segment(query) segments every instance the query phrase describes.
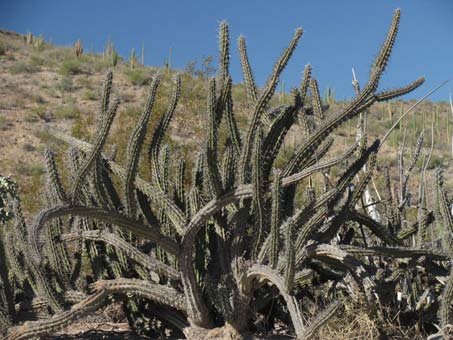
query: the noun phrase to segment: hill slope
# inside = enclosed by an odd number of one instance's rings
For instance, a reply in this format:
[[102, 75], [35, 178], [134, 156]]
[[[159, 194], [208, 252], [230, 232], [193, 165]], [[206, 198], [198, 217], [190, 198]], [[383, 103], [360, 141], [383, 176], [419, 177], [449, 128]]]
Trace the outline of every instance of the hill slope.
[[[83, 55], [77, 59], [72, 48], [54, 46], [44, 43], [40, 45], [27, 44], [24, 36], [0, 30], [0, 173], [11, 175], [18, 182], [26, 210], [31, 214], [40, 208], [40, 200], [35, 197], [41, 186], [44, 170], [42, 156], [43, 149], [48, 147], [56, 151], [62, 151], [66, 148], [45, 131], [45, 127], [49, 125], [88, 140], [96, 124], [101, 84], [107, 70], [111, 68], [111, 59], [98, 54]], [[114, 94], [123, 100], [112, 133], [111, 142], [119, 147], [119, 160], [123, 159], [125, 147], [130, 130], [138, 119], [146, 97], [147, 85], [158, 68], [138, 66], [132, 70], [128, 63], [120, 59], [114, 70]], [[206, 108], [207, 80], [200, 71], [197, 77], [182, 72], [182, 97], [170, 129], [171, 139], [167, 140], [177, 151], [193, 153], [200, 145]], [[434, 125], [435, 145], [431, 167], [439, 165], [449, 166], [451, 135], [451, 115], [448, 103], [424, 102], [414, 110], [402, 124], [406, 129], [407, 152], [410, 153], [421, 130], [425, 130], [425, 147], [429, 147], [431, 136], [431, 125]], [[399, 115], [414, 102], [398, 101], [391, 103], [384, 103], [371, 107], [368, 119], [368, 139], [381, 138]], [[161, 115], [169, 100], [173, 70], [161, 70], [163, 81], [153, 115]], [[395, 131], [378, 159], [395, 167], [397, 147], [403, 138], [403, 129]], [[242, 84], [234, 85], [235, 113], [244, 127], [249, 115], [245, 93]], [[351, 122], [336, 131], [336, 143], [331, 152], [336, 154], [354, 139], [355, 123]], [[303, 137], [300, 126], [291, 129], [285, 148], [297, 146]], [[330, 113], [337, 111], [346, 103], [331, 101]], [[272, 100], [284, 104], [290, 95], [280, 94]], [[157, 119], [151, 118], [150, 129]], [[392, 173], [396, 176], [396, 167]]]

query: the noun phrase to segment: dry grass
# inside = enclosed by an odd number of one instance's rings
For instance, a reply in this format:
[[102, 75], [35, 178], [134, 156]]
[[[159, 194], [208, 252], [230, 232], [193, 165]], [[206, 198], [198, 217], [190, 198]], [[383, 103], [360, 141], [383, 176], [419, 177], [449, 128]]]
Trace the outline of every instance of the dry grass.
[[325, 325], [321, 327], [315, 339], [320, 340], [330, 339], [331, 340], [366, 340], [382, 339], [405, 340], [409, 339], [414, 340], [422, 340], [426, 339], [427, 335], [420, 331], [416, 324], [413, 326], [402, 326], [399, 322], [397, 317], [395, 320], [386, 320], [383, 322], [369, 315], [366, 306], [362, 305], [357, 305], [347, 304], [339, 314], [331, 318]]

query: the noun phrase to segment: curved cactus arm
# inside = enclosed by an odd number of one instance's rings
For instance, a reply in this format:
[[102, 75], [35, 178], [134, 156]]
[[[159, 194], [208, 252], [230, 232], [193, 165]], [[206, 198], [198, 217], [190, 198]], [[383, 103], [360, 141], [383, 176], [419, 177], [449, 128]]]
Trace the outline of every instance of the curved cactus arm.
[[401, 191], [402, 195], [402, 200], [406, 201], [405, 200], [407, 189], [408, 182], [412, 171], [420, 155], [422, 146], [423, 146], [424, 135], [423, 130], [418, 137], [416, 143], [410, 162], [404, 173]]
[[[286, 177], [295, 173], [299, 169], [302, 164], [312, 157], [319, 145], [328, 135], [332, 131], [344, 122], [358, 114], [361, 111], [357, 110], [362, 103], [369, 100], [361, 97], [354, 101], [342, 112], [332, 118], [318, 128], [298, 150], [293, 157], [288, 163], [283, 172], [283, 176]], [[360, 99], [361, 102], [355, 103]], [[371, 101], [368, 106], [371, 106]]]
[[294, 123], [296, 118], [297, 110], [294, 106], [290, 106], [281, 111], [279, 115], [274, 119], [263, 141], [263, 145], [262, 149], [263, 155], [263, 174], [265, 181], [268, 178], [274, 161], [277, 156], [283, 142], [289, 130]]
[[[16, 303], [15, 308], [19, 313], [24, 312], [42, 309], [49, 307], [48, 301], [42, 297], [35, 297], [31, 302], [27, 300], [20, 301], [19, 303]], [[70, 290], [63, 293], [63, 298], [65, 302], [72, 304], [76, 304], [80, 302], [85, 299], [88, 295], [78, 291]]]
[[45, 155], [45, 159], [47, 171], [48, 176], [51, 189], [52, 189], [58, 198], [61, 203], [67, 203], [67, 197], [65, 191], [63, 187], [56, 167], [54, 153], [50, 150], [46, 148], [44, 155]]
[[37, 286], [33, 288], [36, 294], [45, 298], [49, 306], [53, 312], [61, 312], [63, 309], [56, 293], [47, 278], [41, 267], [36, 264], [29, 254], [24, 254], [24, 258], [28, 269], [30, 274], [31, 274], [36, 285]]
[[72, 268], [72, 264], [65, 244], [57, 241], [62, 232], [63, 223], [60, 219], [56, 219], [49, 223], [49, 227], [45, 229], [44, 236], [45, 237], [44, 246], [45, 252], [48, 258], [49, 265], [52, 270], [57, 276], [60, 285], [63, 285], [66, 290], [71, 277]]
[[383, 169], [384, 184], [384, 198], [385, 214], [387, 218], [388, 222], [388, 227], [389, 231], [393, 234], [395, 233], [395, 227], [398, 223], [397, 222], [397, 218], [398, 210], [395, 204], [392, 191], [392, 183], [390, 177], [389, 167], [386, 165]]
[[17, 197], [13, 199], [13, 209], [16, 220], [16, 237], [18, 248], [22, 252], [25, 265], [31, 275], [32, 279], [31, 284], [35, 294], [44, 296], [47, 300], [52, 310], [57, 312], [62, 310], [60, 302], [42, 270], [32, 259], [32, 249], [29, 245], [27, 240], [30, 236], [27, 230], [19, 199]]
[[372, 76], [366, 85], [361, 94], [369, 94], [373, 92], [377, 88], [380, 78], [386, 67], [390, 58], [390, 57], [398, 31], [400, 19], [400, 9], [396, 9], [389, 30], [387, 34], [386, 39], [381, 49], [372, 66], [371, 71], [372, 75], [374, 73], [374, 77]]
[[295, 32], [294, 36], [289, 45], [285, 50], [275, 65], [271, 76], [263, 92], [258, 99], [256, 103], [250, 124], [248, 129], [240, 159], [239, 176], [240, 183], [246, 183], [247, 179], [247, 173], [250, 163], [251, 152], [257, 129], [261, 122], [262, 114], [266, 106], [269, 102], [275, 90], [281, 73], [285, 67], [288, 61], [295, 49], [303, 31], [299, 28]]
[[6, 311], [0, 309], [0, 335], [4, 333], [6, 333], [7, 330], [10, 329], [11, 325], [11, 321], [9, 316]]
[[91, 230], [87, 231], [83, 231], [79, 233], [74, 233], [64, 234], [60, 237], [62, 241], [71, 241], [80, 239], [106, 243], [124, 252], [128, 258], [133, 260], [142, 266], [147, 269], [164, 275], [173, 280], [179, 280], [180, 276], [179, 272], [173, 268], [161, 262], [156, 259], [145, 254], [116, 234], [103, 230]]
[[[328, 208], [326, 206], [330, 201], [338, 199], [338, 190], [335, 188], [325, 194], [317, 200], [310, 202], [306, 207], [295, 212], [280, 228], [283, 233], [291, 222], [293, 224], [298, 228], [297, 237], [295, 241], [295, 249], [296, 267], [300, 264], [304, 257], [303, 252], [303, 247], [308, 239], [312, 234], [326, 218], [328, 214]], [[279, 270], [284, 270], [287, 263], [286, 260], [280, 262], [278, 266]]]
[[184, 296], [173, 288], [151, 283], [147, 281], [132, 279], [118, 279], [116, 280], [103, 280], [97, 281], [91, 286], [96, 290], [94, 294], [90, 295], [83, 300], [76, 304], [69, 310], [55, 315], [49, 319], [41, 321], [27, 322], [21, 326], [13, 328], [6, 339], [9, 340], [23, 340], [32, 338], [38, 336], [53, 334], [57, 331], [67, 326], [76, 320], [87, 315], [95, 311], [104, 305], [105, 301], [109, 294], [130, 294], [149, 299], [165, 304], [185, 312], [185, 305]]
[[324, 118], [323, 108], [322, 107], [322, 103], [317, 82], [315, 78], [311, 78], [310, 81], [310, 86], [312, 103], [313, 111], [317, 124], [321, 124]]
[[139, 158], [146, 134], [147, 126], [155, 100], [157, 89], [160, 81], [160, 77], [157, 73], [154, 77], [149, 90], [148, 97], [146, 101], [143, 113], [140, 119], [132, 133], [128, 143], [126, 152], [127, 156], [126, 177], [124, 185], [125, 201], [125, 206], [126, 214], [131, 217], [135, 216], [136, 209], [135, 188], [135, 181], [138, 171]]
[[370, 158], [370, 167], [365, 176], [362, 177], [352, 193], [347, 198], [338, 209], [338, 211], [333, 218], [329, 221], [327, 226], [322, 233], [320, 239], [328, 243], [337, 232], [340, 226], [346, 222], [349, 210], [353, 207], [362, 194], [370, 178], [376, 162], [376, 151], [379, 145], [379, 141], [375, 141], [372, 146], [360, 152], [360, 156], [344, 173], [336, 183], [335, 187], [338, 191], [338, 195], [327, 204], [330, 208], [334, 207], [345, 191], [350, 184], [352, 180], [363, 167]]
[[285, 177], [283, 181], [283, 186], [288, 186], [294, 183], [296, 183], [308, 177], [317, 172], [325, 170], [330, 168], [350, 158], [353, 153], [357, 150], [357, 144], [353, 144], [350, 148], [343, 153], [339, 155], [327, 160], [311, 166], [298, 173]]
[[383, 241], [388, 244], [393, 245], [398, 245], [402, 244], [401, 240], [397, 238], [390, 234], [385, 226], [368, 216], [356, 211], [349, 213], [349, 219], [365, 226], [369, 228], [371, 232], [381, 239]]
[[434, 215], [432, 211], [428, 211], [428, 212], [423, 214], [420, 219], [412, 224], [412, 225], [400, 230], [396, 236], [400, 240], [404, 240], [414, 234], [418, 233], [417, 237], [419, 238], [418, 244], [425, 240], [426, 234], [426, 230], [427, 226], [434, 222]]
[[300, 94], [301, 98], [302, 106], [304, 105], [307, 98], [308, 91], [310, 86], [310, 82], [311, 78], [312, 68], [310, 64], [307, 64], [304, 69], [304, 71], [302, 79], [300, 85]]
[[154, 242], [170, 253], [175, 255], [179, 253], [179, 245], [171, 239], [161, 234], [159, 230], [154, 227], [147, 226], [140, 222], [113, 211], [107, 211], [102, 209], [82, 206], [56, 206], [40, 212], [36, 217], [30, 230], [29, 237], [29, 243], [35, 260], [39, 262], [41, 258], [40, 249], [40, 232], [47, 222], [52, 219], [69, 215], [96, 219], [106, 223], [112, 224], [125, 229], [140, 237], [150, 240]]
[[411, 83], [406, 86], [399, 88], [386, 91], [380, 92], [376, 94], [376, 100], [379, 101], [387, 101], [411, 92], [420, 86], [425, 82], [425, 78], [423, 77], [418, 78], [418, 79]]
[[354, 255], [359, 256], [382, 256], [394, 258], [415, 258], [424, 257], [429, 258], [436, 261], [448, 261], [448, 254], [438, 251], [426, 249], [422, 249], [401, 247], [390, 247], [374, 246], [366, 248], [359, 247], [355, 246], [345, 245], [340, 245], [339, 248], [344, 250]]
[[7, 259], [9, 267], [9, 272], [14, 275], [18, 282], [21, 286], [28, 278], [25, 272], [25, 267], [21, 261], [20, 256], [20, 247], [18, 247], [19, 241], [16, 235], [11, 232], [4, 232], [4, 244], [5, 258]]
[[222, 165], [222, 184], [225, 191], [229, 191], [233, 189], [234, 185], [236, 168], [236, 155], [234, 151], [234, 145], [227, 145], [224, 152], [223, 156]]
[[[10, 321], [14, 321], [15, 317], [14, 300], [14, 289], [11, 283], [10, 271], [7, 266], [7, 259], [6, 257], [7, 253], [5, 247], [5, 243], [9, 241], [3, 234], [0, 238], [0, 254], [1, 258], [0, 263], [0, 284], [1, 288], [0, 303], [0, 312], [3, 312], [2, 308], [5, 308], [5, 311], [9, 317]], [[3, 315], [0, 315], [0, 331], [2, 327]]]
[[371, 277], [371, 275], [362, 262], [346, 251], [335, 246], [327, 244], [313, 244], [305, 247], [305, 250], [307, 258], [315, 258], [322, 261], [327, 260], [330, 262], [334, 261], [340, 268], [342, 267], [348, 270], [356, 284], [364, 294], [369, 304], [375, 300], [375, 284]]
[[178, 329], [182, 331], [186, 328], [190, 326], [185, 315], [178, 311], [172, 308], [161, 305], [162, 304], [155, 304], [151, 305], [152, 313], [160, 318], [159, 319], [163, 320], [171, 324]]
[[229, 72], [230, 53], [229, 52], [230, 45], [229, 36], [229, 30], [228, 23], [224, 20], [220, 22], [219, 32], [219, 62], [220, 68], [219, 73], [223, 83], [228, 78]]
[[436, 177], [437, 189], [437, 195], [440, 213], [442, 217], [443, 221], [444, 229], [447, 234], [447, 242], [450, 246], [448, 250], [453, 255], [453, 247], [452, 249], [453, 241], [452, 235], [453, 231], [453, 218], [451, 214], [449, 200], [443, 186], [443, 178], [441, 170], [437, 169]]
[[[186, 220], [185, 214], [178, 207], [172, 199], [168, 195], [144, 180], [137, 176], [136, 175], [135, 184], [136, 188], [144, 193], [158, 205], [165, 209], [165, 211], [171, 221], [178, 232], [182, 234]], [[93, 149], [93, 145], [75, 138], [53, 128], [48, 128], [48, 131], [57, 138], [62, 140], [79, 149], [87, 153], [91, 152]], [[126, 176], [126, 170], [117, 163], [109, 159], [109, 157], [103, 155], [103, 157], [108, 163], [113, 173], [124, 181]]]
[[186, 212], [186, 204], [185, 200], [186, 194], [185, 190], [186, 174], [186, 162], [184, 159], [180, 159], [178, 163], [176, 178], [175, 185], [175, 192], [174, 194], [175, 198], [175, 202], [180, 209], [185, 212]]
[[445, 287], [442, 293], [442, 297], [440, 301], [439, 315], [442, 327], [446, 326], [452, 322], [452, 310], [451, 306], [453, 299], [453, 273], [450, 273]]
[[263, 193], [264, 189], [262, 171], [262, 135], [260, 127], [255, 136], [255, 139], [253, 155], [252, 180], [253, 184], [253, 207], [255, 214], [255, 219], [253, 228], [254, 232], [253, 233], [252, 257], [255, 261], [258, 256], [264, 231], [264, 204]]
[[245, 37], [241, 35], [238, 40], [239, 51], [242, 70], [248, 98], [249, 102], [254, 106], [258, 99], [258, 93], [256, 84], [253, 75], [250, 65], [248, 57], [247, 52]]
[[[167, 194], [163, 192], [149, 183], [137, 176], [135, 181], [135, 185], [137, 189], [141, 191], [146, 195], [154, 202], [162, 208], [164, 209], [165, 214], [166, 214], [178, 233], [182, 234], [186, 223], [186, 216], [176, 204], [174, 200]], [[120, 177], [124, 176], [125, 169], [115, 163], [110, 163], [110, 166], [113, 172]]]
[[101, 157], [97, 157], [94, 164], [93, 169], [93, 175], [91, 180], [94, 186], [94, 190], [93, 193], [98, 204], [98, 205], [107, 209], [113, 209], [114, 205], [113, 204], [112, 195], [115, 195], [117, 193], [115, 191], [111, 193], [109, 191], [106, 187], [105, 179], [104, 175], [105, 167], [105, 162]]
[[[102, 185], [105, 189], [106, 193], [110, 202], [110, 206], [114, 208], [112, 209], [118, 210], [122, 208], [122, 203], [120, 197], [120, 195], [115, 187], [114, 183], [111, 177], [111, 173], [108, 168], [108, 163], [104, 159], [100, 160], [99, 159], [100, 167], [99, 179]], [[108, 158], [113, 161], [112, 157]]]
[[428, 226], [432, 224], [434, 221], [434, 215], [432, 211], [428, 211], [430, 212], [423, 212], [416, 223], [414, 224], [418, 226], [417, 239], [417, 245], [420, 246], [427, 240], [427, 234]]
[[287, 305], [288, 310], [298, 339], [303, 339], [303, 332], [305, 331], [305, 327], [300, 309], [296, 298], [287, 291], [284, 279], [279, 275], [277, 271], [271, 269], [270, 267], [262, 265], [254, 264], [247, 271], [242, 280], [241, 285], [243, 288], [245, 294], [249, 296], [253, 294], [253, 281], [256, 279], [264, 279], [276, 286]]
[[230, 92], [225, 105], [225, 113], [227, 122], [228, 132], [235, 150], [236, 155], [240, 155], [242, 147], [242, 144], [240, 134], [238, 129], [236, 120], [234, 114], [233, 106], [233, 102], [231, 94], [231, 90]]
[[312, 281], [315, 275], [314, 276], [314, 271], [311, 269], [304, 268], [303, 270], [296, 273], [294, 278], [294, 282], [295, 286], [302, 286], [311, 284]]
[[299, 172], [306, 168], [316, 164], [317, 163], [329, 152], [331, 147], [333, 146], [335, 141], [334, 138], [329, 138], [329, 137], [321, 144], [320, 144], [311, 157], [306, 159], [304, 162], [300, 163], [297, 172]]
[[[199, 287], [197, 281], [193, 266], [193, 261], [194, 243], [192, 243], [187, 245], [187, 249], [182, 244], [181, 251], [181, 256], [179, 257], [179, 261], [184, 292], [187, 303], [187, 311], [190, 323], [199, 327], [208, 328], [212, 323], [209, 312], [205, 304]], [[190, 256], [183, 256], [187, 254]]]
[[208, 185], [211, 197], [217, 197], [222, 194], [223, 190], [220, 172], [218, 166], [217, 142], [218, 134], [217, 127], [218, 129], [217, 118], [216, 104], [215, 85], [215, 80], [211, 79], [209, 83], [208, 108], [208, 115], [209, 117], [206, 148], [206, 165], [205, 172], [208, 178]]
[[305, 113], [304, 107], [306, 100], [311, 78], [311, 71], [312, 69], [310, 64], [307, 64], [304, 69], [303, 77], [300, 86], [301, 106], [302, 110], [301, 108], [298, 118], [299, 117], [300, 124], [301, 123], [305, 133], [307, 136], [310, 135], [311, 129], [308, 122], [307, 117]]
[[146, 280], [133, 279], [119, 278], [120, 279], [108, 280], [98, 280], [90, 286], [96, 291], [104, 291], [110, 294], [128, 294], [152, 300], [161, 304], [169, 306], [184, 312], [186, 312], [187, 308], [184, 295], [173, 288], [159, 284], [150, 282]]
[[272, 203], [271, 224], [270, 241], [270, 245], [269, 258], [270, 266], [275, 269], [277, 265], [279, 247], [280, 245], [280, 240], [279, 229], [281, 217], [281, 174], [279, 170], [275, 174], [272, 191]]
[[220, 90], [220, 94], [219, 95], [215, 101], [215, 119], [216, 129], [219, 126], [223, 117], [223, 114], [227, 108], [227, 105], [228, 101], [232, 96], [231, 89], [232, 91], [232, 80], [230, 76], [228, 76], [223, 82]]
[[8, 340], [22, 340], [53, 334], [59, 330], [67, 326], [76, 320], [89, 314], [103, 306], [105, 300], [108, 295], [106, 291], [101, 290], [89, 296], [80, 302], [72, 306], [70, 310], [59, 313], [49, 319], [45, 319], [41, 321], [27, 322], [20, 326], [14, 327], [6, 338]]
[[148, 158], [152, 171], [152, 175], [158, 188], [163, 191], [163, 181], [162, 177], [160, 173], [159, 160], [159, 154], [161, 150], [161, 145], [166, 132], [167, 131], [180, 97], [181, 87], [181, 80], [179, 74], [175, 74], [174, 87], [172, 95], [166, 111], [160, 120], [156, 128], [153, 133], [151, 143], [148, 149]]
[[104, 81], [101, 100], [100, 107], [100, 112], [101, 124], [105, 123], [103, 121], [106, 117], [108, 110], [110, 102], [110, 97], [112, 88], [113, 78], [113, 72], [109, 71], [111, 72], [108, 72]]
[[[371, 164], [375, 164], [376, 160], [375, 159], [377, 150], [379, 146], [379, 140], [377, 140], [368, 148], [360, 153], [360, 157], [352, 164], [348, 168], [338, 180], [335, 185], [336, 188], [340, 188], [344, 191], [352, 181], [357, 174], [370, 159]], [[354, 195], [354, 192], [350, 200], [353, 202], [359, 198], [357, 196], [361, 195], [362, 189], [367, 183], [369, 176], [364, 176], [359, 184], [359, 191], [358, 189]], [[368, 175], [371, 175], [371, 171], [368, 171]], [[371, 166], [370, 170], [373, 170]]]
[[285, 285], [287, 292], [291, 294], [293, 290], [294, 284], [295, 270], [296, 272], [295, 263], [295, 245], [293, 241], [294, 229], [294, 225], [291, 220], [286, 226], [285, 239], [285, 255], [286, 265], [284, 271], [284, 277]]
[[119, 105], [119, 101], [117, 98], [107, 113], [103, 124], [99, 127], [98, 132], [95, 138], [91, 152], [84, 161], [84, 163], [79, 169], [71, 189], [70, 199], [72, 202], [76, 202], [80, 187], [83, 179], [93, 165], [95, 160], [99, 155], [104, 145], [111, 126]]
[[192, 218], [185, 229], [183, 237], [186, 239], [186, 243], [194, 241], [194, 237], [198, 232], [202, 225], [203, 225], [216, 213], [225, 207], [229, 205], [238, 201], [243, 198], [251, 198], [253, 194], [253, 185], [243, 185], [227, 193], [216, 199], [211, 200], [207, 203], [200, 209], [197, 212]]
[[251, 185], [247, 185], [226, 194], [219, 198], [212, 200], [197, 212], [193, 217], [191, 221], [186, 228], [181, 243], [181, 250], [179, 260], [182, 276], [182, 280], [188, 306], [188, 314], [191, 322], [198, 326], [208, 327], [211, 323], [207, 308], [203, 300], [201, 292], [197, 282], [193, 266], [195, 247], [195, 242], [198, 232], [213, 215], [224, 207], [235, 202], [242, 197], [251, 197], [253, 194], [253, 189]]
[[301, 339], [306, 340], [312, 339], [318, 329], [324, 325], [329, 319], [339, 311], [343, 304], [339, 301], [335, 301], [327, 306], [327, 307], [316, 315], [313, 319], [309, 321], [309, 326], [306, 328], [301, 337]]
[[15, 197], [12, 202], [13, 211], [15, 219], [14, 229], [15, 235], [19, 243], [18, 245], [21, 250], [25, 251], [24, 247], [26, 247], [28, 235], [28, 228], [23, 214], [22, 209], [21, 203], [18, 197]]
[[[326, 207], [320, 207], [315, 210], [313, 210], [314, 214], [312, 217], [303, 222], [303, 224], [298, 232], [297, 237], [295, 242], [296, 262], [296, 266], [300, 264], [303, 259], [304, 247], [317, 229], [319, 228], [329, 215], [329, 209]], [[287, 265], [287, 261], [283, 261], [282, 264], [283, 267]], [[292, 222], [292, 218], [288, 222], [288, 224]], [[311, 213], [306, 215], [307, 217], [311, 215]]]
[[95, 282], [92, 286], [95, 290], [94, 294], [88, 296], [78, 303], [72, 306], [70, 310], [59, 313], [46, 320], [25, 323], [21, 326], [12, 329], [6, 339], [9, 340], [23, 340], [46, 335], [53, 334], [57, 331], [67, 326], [76, 320], [89, 314], [100, 308], [104, 305], [109, 294], [130, 294], [149, 299], [165, 304], [183, 311], [185, 311], [185, 305], [184, 296], [172, 288], [163, 286], [158, 284], [154, 284], [147, 281], [132, 279], [119, 279], [115, 280], [102, 280]]

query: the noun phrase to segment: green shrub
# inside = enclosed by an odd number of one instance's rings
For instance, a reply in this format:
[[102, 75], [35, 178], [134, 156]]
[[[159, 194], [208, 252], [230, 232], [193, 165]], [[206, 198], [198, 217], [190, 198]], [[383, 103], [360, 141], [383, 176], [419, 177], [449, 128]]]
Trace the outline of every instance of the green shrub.
[[24, 116], [24, 120], [27, 122], [36, 122], [40, 119], [45, 121], [48, 120], [47, 110], [45, 106], [39, 106], [34, 108], [33, 108], [27, 112], [26, 112]]
[[80, 61], [75, 59], [70, 59], [62, 62], [61, 67], [60, 65], [59, 73], [63, 75], [76, 75], [82, 73], [83, 71], [82, 65]]
[[98, 97], [97, 93], [95, 91], [91, 90], [87, 90], [83, 92], [82, 97], [83, 99], [88, 100], [96, 100]]
[[101, 72], [105, 72], [110, 66], [110, 61], [108, 60], [104, 60], [100, 58], [95, 58], [95, 59], [92, 64], [94, 72], [98, 73]]
[[443, 157], [442, 157], [438, 155], [432, 155], [432, 157], [428, 166], [428, 169], [434, 169], [442, 167], [443, 163]]
[[55, 109], [54, 114], [57, 119], [75, 119], [80, 117], [80, 111], [76, 106], [72, 105], [62, 105], [64, 106], [60, 106]]
[[17, 172], [22, 175], [27, 176], [31, 176], [35, 177], [36, 176], [40, 176], [44, 174], [45, 170], [43, 166], [39, 164], [33, 164], [29, 165], [21, 163], [19, 163], [16, 168]]
[[24, 121], [29, 123], [33, 123], [38, 121], [38, 117], [36, 113], [33, 111], [36, 109], [33, 109], [29, 111], [24, 113]]
[[42, 66], [46, 63], [44, 58], [40, 57], [39, 55], [33, 54], [29, 59], [29, 63], [34, 66]]
[[72, 126], [72, 133], [75, 137], [80, 138], [85, 140], [89, 137], [87, 131], [87, 126], [92, 126], [94, 123], [94, 119], [92, 115], [90, 115], [86, 117], [79, 116], [74, 122]]
[[23, 150], [27, 152], [30, 152], [35, 151], [36, 148], [31, 144], [29, 143], [24, 143], [22, 147], [22, 151]]
[[2, 116], [0, 116], [0, 131], [6, 131], [8, 128], [8, 124], [6, 118]]
[[126, 71], [126, 75], [131, 84], [141, 86], [146, 85], [150, 83], [151, 77], [150, 75], [145, 73], [142, 69], [132, 69]]
[[67, 76], [62, 77], [59, 82], [56, 86], [57, 89], [64, 93], [73, 91], [74, 87], [73, 86], [72, 78], [71, 77], [66, 75]]
[[32, 73], [37, 72], [37, 67], [31, 64], [27, 64], [23, 62], [18, 62], [9, 69], [10, 73], [14, 75], [24, 73]]
[[93, 90], [94, 89], [93, 82], [90, 78], [86, 77], [81, 77], [77, 79], [76, 80], [76, 85], [89, 90]]
[[49, 147], [54, 144], [55, 144], [59, 145], [60, 143], [57, 139], [46, 130], [45, 130], [41, 128], [38, 128], [33, 131], [33, 135], [39, 139], [41, 143], [42, 143], [48, 146]]
[[43, 104], [47, 102], [46, 101], [40, 94], [31, 94], [30, 97], [33, 101], [39, 104]]

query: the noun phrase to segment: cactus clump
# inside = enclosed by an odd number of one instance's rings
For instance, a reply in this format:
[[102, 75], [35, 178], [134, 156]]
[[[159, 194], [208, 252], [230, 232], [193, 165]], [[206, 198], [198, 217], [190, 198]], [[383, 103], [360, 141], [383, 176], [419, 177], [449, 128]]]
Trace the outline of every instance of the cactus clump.
[[[97, 132], [90, 143], [50, 128], [52, 134], [71, 146], [67, 164], [70, 174], [69, 187], [64, 186], [52, 152], [45, 152], [48, 177], [45, 194], [46, 205], [29, 226], [24, 220], [16, 191], [0, 197], [3, 207], [9, 206], [15, 221], [3, 219], [2, 244], [18, 244], [17, 249], [0, 249], [7, 256], [0, 256], [2, 286], [0, 324], [10, 340], [50, 334], [108, 303], [112, 295], [123, 301], [128, 320], [135, 331], [152, 334], [152, 320], [159, 320], [177, 336], [195, 339], [206, 337], [217, 327], [220, 333], [230, 331], [238, 336], [257, 331], [256, 323], [260, 314], [268, 315], [269, 319], [262, 332], [271, 332], [274, 322], [284, 322], [297, 339], [308, 339], [340, 309], [346, 300], [359, 300], [367, 306], [371, 316], [383, 320], [383, 307], [395, 301], [382, 286], [387, 285], [395, 288], [403, 276], [419, 289], [413, 291], [409, 303], [419, 302], [430, 278], [422, 282], [414, 273], [421, 264], [446, 276], [448, 270], [438, 263], [449, 259], [446, 253], [426, 248], [422, 234], [419, 243], [409, 246], [407, 238], [433, 222], [433, 213], [424, 210], [414, 224], [403, 228], [407, 221], [403, 208], [407, 195], [407, 181], [420, 153], [418, 146], [408, 167], [403, 172], [399, 201], [390, 192], [385, 202], [386, 225], [359, 207], [377, 166], [376, 156], [380, 146], [379, 140], [368, 143], [363, 119], [359, 119], [356, 143], [338, 156], [326, 156], [333, 143], [332, 132], [345, 122], [361, 115], [374, 103], [391, 99], [412, 91], [423, 83], [422, 78], [402, 88], [378, 92], [379, 81], [386, 67], [397, 35], [401, 12], [397, 10], [384, 43], [374, 62], [367, 83], [361, 88], [356, 84], [356, 97], [337, 114], [330, 113], [322, 101], [311, 67], [306, 66], [300, 88], [292, 89], [290, 103], [272, 108], [271, 101], [283, 72], [302, 36], [303, 30], [298, 28], [276, 63], [263, 90], [257, 87], [248, 58], [245, 39], [239, 38], [239, 49], [247, 97], [251, 107], [250, 121], [245, 131], [240, 131], [235, 114], [229, 69], [231, 48], [227, 22], [220, 23], [219, 75], [209, 81], [207, 97], [207, 123], [204, 140], [190, 175], [187, 166], [193, 159], [181, 160], [175, 167], [171, 160], [172, 151], [165, 138], [181, 97], [181, 76], [174, 75], [172, 94], [153, 131], [148, 131], [149, 121], [156, 118], [156, 99], [162, 76], [156, 72], [150, 85], [143, 109], [129, 138], [124, 165], [105, 153], [107, 139], [120, 104], [119, 99], [111, 100], [113, 73], [108, 73], [103, 87]], [[288, 132], [299, 121], [307, 136], [284, 165], [277, 166], [276, 161]], [[52, 315], [21, 324], [23, 317], [16, 304], [37, 306], [37, 300]], [[334, 166], [342, 169], [336, 178], [327, 178], [324, 191], [314, 190], [310, 177], [316, 174], [325, 175]], [[150, 168], [149, 176], [139, 173], [141, 159]], [[451, 319], [447, 304], [442, 315], [443, 323]], [[129, 65], [135, 67], [136, 57], [133, 49]], [[90, 286], [86, 266], [94, 282]], [[306, 198], [298, 200], [298, 192], [303, 192]], [[451, 301], [451, 288], [444, 294]], [[227, 136], [219, 137], [222, 128]], [[442, 216], [448, 214], [442, 205]]]

